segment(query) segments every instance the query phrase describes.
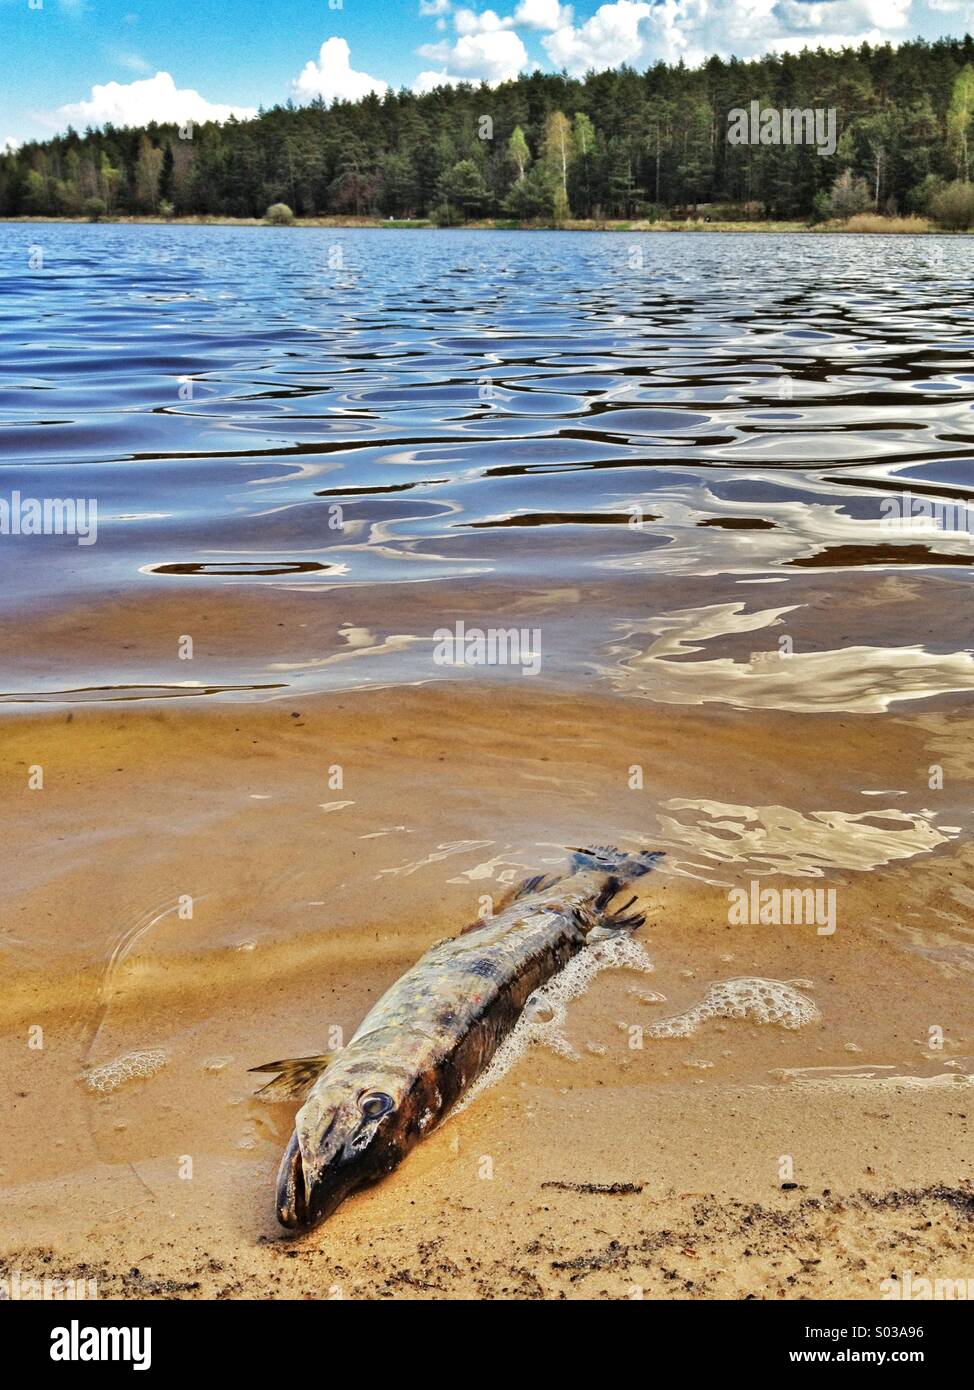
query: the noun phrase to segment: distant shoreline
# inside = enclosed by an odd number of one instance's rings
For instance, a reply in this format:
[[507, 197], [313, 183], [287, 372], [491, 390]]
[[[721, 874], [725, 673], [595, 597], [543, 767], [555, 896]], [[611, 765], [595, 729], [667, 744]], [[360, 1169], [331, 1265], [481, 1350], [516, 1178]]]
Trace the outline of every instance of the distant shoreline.
[[[283, 228], [420, 230], [643, 233], [648, 232], [739, 233], [765, 233], [925, 235], [955, 236], [973, 234], [939, 228], [922, 218], [884, 217], [869, 214], [847, 221], [832, 220], [815, 224], [799, 221], [705, 221], [701, 219], [615, 220], [570, 219], [556, 225], [501, 219], [481, 219], [442, 229], [428, 219], [297, 217]], [[282, 229], [260, 218], [240, 218], [204, 215], [175, 216], [171, 217], [126, 215], [93, 219], [81, 216], [28, 216], [0, 218], [0, 225], [80, 224], [121, 226], [163, 225], [267, 228], [276, 231]]]

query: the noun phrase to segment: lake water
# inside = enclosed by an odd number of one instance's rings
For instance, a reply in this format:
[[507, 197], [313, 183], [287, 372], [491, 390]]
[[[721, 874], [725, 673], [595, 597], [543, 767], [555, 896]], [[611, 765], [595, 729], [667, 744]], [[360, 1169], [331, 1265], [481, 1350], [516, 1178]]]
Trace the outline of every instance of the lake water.
[[[156, 649], [99, 630], [109, 609], [135, 603], [142, 624], [190, 591], [235, 612], [233, 643], [197, 646], [192, 678], [204, 690], [287, 690], [469, 674], [430, 661], [440, 627], [505, 625], [530, 598], [544, 676], [604, 680], [668, 699], [880, 709], [899, 694], [972, 688], [966, 615], [974, 517], [963, 502], [974, 490], [974, 328], [968, 238], [661, 234], [638, 235], [31, 225], [0, 227], [0, 499], [77, 499], [98, 509], [95, 544], [70, 536], [2, 536], [0, 616], [33, 614], [39, 625], [8, 649], [2, 691], [8, 701], [178, 690], [188, 670], [175, 664], [168, 626]], [[819, 659], [814, 681], [789, 694], [688, 656], [696, 643], [715, 661], [734, 651], [746, 629], [752, 646], [776, 652], [780, 634]], [[859, 592], [867, 584], [877, 597], [845, 627], [843, 647], [868, 646], [868, 682], [851, 676], [809, 594]], [[266, 590], [329, 596], [318, 611], [345, 619], [272, 634], [244, 615]], [[908, 578], [944, 610], [942, 631], [911, 630], [893, 582]], [[85, 612], [89, 640], [73, 641], [64, 614]], [[631, 649], [665, 636], [645, 673]], [[932, 521], [902, 515], [936, 501], [949, 510]], [[917, 644], [923, 648], [900, 661], [887, 649]]]

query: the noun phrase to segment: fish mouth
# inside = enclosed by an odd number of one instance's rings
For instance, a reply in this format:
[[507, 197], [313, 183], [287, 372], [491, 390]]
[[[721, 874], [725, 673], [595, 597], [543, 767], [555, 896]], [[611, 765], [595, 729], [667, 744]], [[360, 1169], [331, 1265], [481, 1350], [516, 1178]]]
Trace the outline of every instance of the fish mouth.
[[295, 1131], [281, 1162], [278, 1177], [276, 1209], [279, 1223], [289, 1230], [309, 1230], [331, 1215], [362, 1179], [355, 1173], [334, 1169], [309, 1184], [304, 1167], [299, 1137]]
[[301, 1229], [309, 1226], [306, 1187], [298, 1134], [294, 1133], [282, 1159], [278, 1175], [277, 1194], [277, 1218], [286, 1229]]

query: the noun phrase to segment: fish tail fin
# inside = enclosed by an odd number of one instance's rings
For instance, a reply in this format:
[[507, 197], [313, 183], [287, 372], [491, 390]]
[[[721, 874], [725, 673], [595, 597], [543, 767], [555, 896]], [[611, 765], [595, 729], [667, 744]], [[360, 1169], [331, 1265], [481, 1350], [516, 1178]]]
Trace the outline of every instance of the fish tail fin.
[[632, 852], [608, 846], [597, 846], [589, 848], [572, 848], [571, 853], [571, 865], [574, 873], [592, 869], [604, 872], [620, 883], [639, 877], [651, 871], [663, 856], [663, 851], [638, 850]]
[[249, 1072], [274, 1072], [280, 1075], [259, 1089], [255, 1094], [268, 1101], [303, 1100], [317, 1079], [331, 1062], [333, 1053], [314, 1056], [279, 1060], [250, 1068]]

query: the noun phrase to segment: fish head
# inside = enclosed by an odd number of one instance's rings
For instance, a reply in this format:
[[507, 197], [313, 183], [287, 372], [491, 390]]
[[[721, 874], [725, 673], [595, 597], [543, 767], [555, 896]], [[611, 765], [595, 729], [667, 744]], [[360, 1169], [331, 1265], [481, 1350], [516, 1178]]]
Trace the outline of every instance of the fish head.
[[390, 1173], [411, 1146], [406, 1139], [412, 1078], [377, 1067], [363, 1073], [363, 1069], [347, 1070], [339, 1066], [328, 1069], [296, 1116], [294, 1133], [282, 1161], [278, 1177], [277, 1212], [280, 1223], [291, 1229], [308, 1229], [328, 1217], [351, 1192]]

